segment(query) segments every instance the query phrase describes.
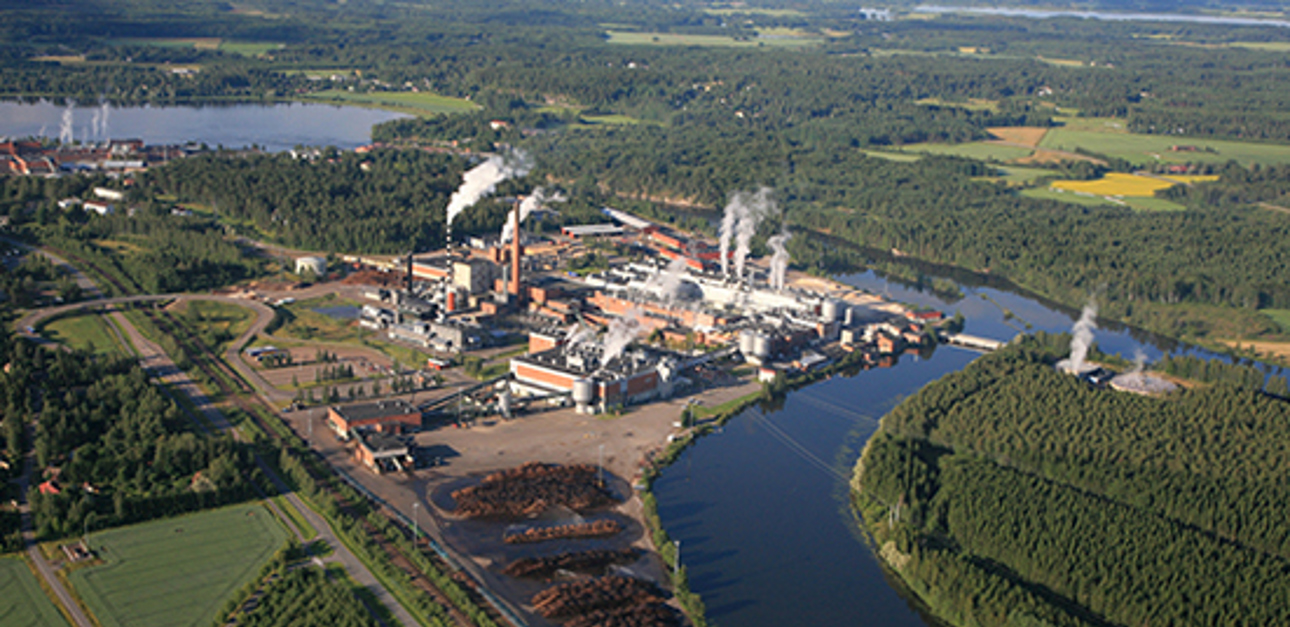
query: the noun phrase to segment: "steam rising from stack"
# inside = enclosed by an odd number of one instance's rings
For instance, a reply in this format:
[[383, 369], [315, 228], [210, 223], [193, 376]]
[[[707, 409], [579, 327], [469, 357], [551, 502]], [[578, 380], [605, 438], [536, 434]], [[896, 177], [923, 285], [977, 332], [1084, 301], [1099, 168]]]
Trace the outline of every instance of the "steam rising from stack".
[[106, 140], [110, 139], [108, 127], [108, 121], [110, 113], [110, 104], [104, 101], [94, 112], [91, 119], [91, 138]]
[[680, 298], [680, 290], [687, 266], [684, 257], [677, 257], [670, 261], [666, 268], [650, 277], [646, 284], [646, 289], [656, 292], [665, 304], [670, 304]]
[[66, 106], [62, 114], [59, 135], [59, 143], [65, 145], [69, 145], [74, 141], [73, 116], [73, 108], [75, 104], [71, 99], [66, 99]]
[[565, 343], [569, 345], [575, 345], [591, 339], [594, 335], [594, 330], [589, 327], [584, 327], [580, 322], [576, 322], [570, 326], [565, 335]]
[[627, 311], [620, 317], [611, 321], [602, 342], [604, 347], [601, 362], [603, 368], [614, 358], [620, 355], [623, 351], [644, 329], [639, 317], [640, 313], [639, 308], [633, 307]]
[[785, 244], [791, 237], [791, 233], [787, 229], [786, 223], [781, 234], [771, 237], [768, 241], [768, 246], [772, 249], [773, 253], [771, 260], [770, 284], [772, 289], [783, 291], [786, 280], [787, 267], [790, 260], [790, 256]]
[[498, 184], [510, 178], [526, 175], [531, 169], [531, 164], [526, 154], [518, 150], [506, 156], [495, 155], [463, 174], [463, 183], [452, 196], [448, 205], [446, 219], [450, 227], [458, 215], [467, 208], [474, 205], [481, 198], [494, 192]]
[[752, 239], [761, 220], [778, 212], [777, 206], [770, 195], [772, 190], [763, 186], [755, 194], [746, 192], [736, 192], [726, 207], [720, 230], [720, 247], [722, 274], [729, 277], [729, 265], [728, 261], [731, 239], [735, 244], [735, 277], [743, 278], [746, 258], [749, 252]]
[[1096, 328], [1097, 304], [1095, 299], [1091, 298], [1083, 309], [1080, 317], [1072, 328], [1072, 340], [1070, 346], [1071, 350], [1070, 357], [1064, 361], [1064, 368], [1069, 372], [1078, 374], [1082, 371], [1087, 354], [1093, 340], [1093, 332]]
[[[548, 195], [544, 188], [538, 187], [533, 190], [532, 194], [524, 198], [520, 205], [519, 221], [522, 223], [532, 212], [553, 202], [564, 202], [568, 198], [558, 193]], [[504, 224], [500, 237], [500, 243], [509, 242], [513, 236], [514, 224], [508, 219]]]

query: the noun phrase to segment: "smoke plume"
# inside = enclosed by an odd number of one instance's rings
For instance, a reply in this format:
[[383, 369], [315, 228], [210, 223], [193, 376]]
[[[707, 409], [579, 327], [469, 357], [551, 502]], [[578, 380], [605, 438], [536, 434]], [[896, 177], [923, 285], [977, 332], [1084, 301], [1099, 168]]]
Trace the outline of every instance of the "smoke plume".
[[[531, 194], [523, 199], [520, 204], [519, 219], [521, 224], [534, 211], [544, 207], [550, 203], [567, 201], [567, 198], [558, 192], [548, 195], [543, 187], [536, 187]], [[500, 243], [509, 242], [513, 236], [514, 225], [509, 217], [504, 224], [500, 237]]]
[[1147, 357], [1144, 351], [1139, 347], [1135, 348], [1134, 361], [1134, 369], [1132, 370], [1132, 374], [1138, 374], [1144, 372]]
[[526, 175], [531, 170], [531, 165], [526, 154], [518, 150], [506, 156], [495, 155], [463, 174], [463, 183], [451, 197], [447, 209], [447, 224], [450, 226], [458, 215], [467, 208], [473, 205], [481, 198], [493, 192], [498, 184], [510, 178]]
[[102, 139], [107, 140], [111, 139], [109, 128], [110, 106], [108, 102], [105, 101], [101, 103], [100, 110], [101, 115], [99, 120]]
[[102, 114], [100, 109], [95, 109], [92, 114], [91, 121], [91, 131], [90, 136], [94, 139], [98, 139], [100, 136], [100, 122]]
[[603, 348], [601, 364], [602, 368], [622, 353], [625, 348], [643, 331], [644, 327], [640, 320], [640, 310], [634, 306], [618, 318], [611, 321], [602, 342]]
[[768, 241], [768, 246], [773, 250], [771, 261], [770, 283], [773, 290], [783, 290], [785, 285], [787, 269], [790, 259], [790, 255], [786, 247], [787, 241], [791, 238], [791, 234], [787, 229], [786, 223], [781, 234], [771, 237]]
[[581, 322], [576, 322], [570, 326], [565, 335], [565, 343], [569, 345], [576, 345], [591, 339], [594, 335], [594, 331], [592, 328], [583, 326]]
[[66, 102], [66, 107], [62, 113], [59, 134], [59, 142], [63, 145], [69, 145], [74, 141], [73, 114], [74, 101], [68, 99]]
[[731, 204], [737, 207], [739, 218], [735, 236], [736, 244], [735, 257], [735, 276], [743, 279], [746, 260], [750, 250], [751, 242], [761, 221], [777, 211], [777, 206], [771, 196], [771, 189], [763, 187], [755, 194], [750, 194], [743, 192], [736, 193], [732, 200]]
[[654, 274], [645, 284], [645, 288], [657, 294], [662, 301], [670, 303], [679, 299], [681, 294], [680, 290], [687, 268], [685, 257], [676, 257], [662, 270]]
[[730, 246], [739, 217], [739, 209], [735, 202], [736, 195], [726, 207], [720, 227], [719, 236], [720, 258], [722, 276], [729, 277], [729, 256]]
[[1091, 298], [1083, 309], [1080, 317], [1072, 329], [1072, 340], [1070, 345], [1071, 351], [1069, 359], [1070, 372], [1080, 373], [1093, 339], [1093, 332], [1096, 328], [1097, 304], [1095, 298]]

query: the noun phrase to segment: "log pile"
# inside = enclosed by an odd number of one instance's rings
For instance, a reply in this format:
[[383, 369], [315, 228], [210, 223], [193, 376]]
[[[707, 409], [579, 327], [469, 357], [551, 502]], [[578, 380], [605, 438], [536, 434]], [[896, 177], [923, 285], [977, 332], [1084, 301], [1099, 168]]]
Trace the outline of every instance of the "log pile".
[[610, 565], [629, 564], [640, 558], [640, 551], [631, 548], [619, 550], [593, 550], [542, 557], [523, 558], [510, 563], [502, 572], [508, 576], [547, 579], [551, 578], [559, 571], [567, 571], [590, 575], [602, 575]]
[[564, 627], [680, 627], [682, 622], [675, 609], [665, 604], [657, 602], [649, 602], [608, 610], [600, 610], [576, 617], [564, 623]]
[[598, 483], [597, 467], [583, 464], [563, 466], [553, 464], [529, 463], [519, 467], [490, 474], [478, 485], [454, 491], [452, 496], [457, 505], [457, 514], [474, 518], [497, 518], [514, 519], [530, 517], [552, 507], [563, 506], [579, 512], [612, 505], [616, 502]]
[[559, 539], [607, 537], [615, 535], [623, 530], [621, 524], [616, 521], [607, 519], [578, 523], [538, 527], [532, 527], [519, 532], [508, 534], [504, 537], [504, 541], [509, 544], [531, 543]]
[[559, 585], [539, 592], [531, 598], [531, 602], [537, 612], [546, 618], [565, 619], [588, 615], [593, 612], [614, 610], [652, 603], [662, 603], [662, 599], [653, 584], [633, 578], [614, 575]]

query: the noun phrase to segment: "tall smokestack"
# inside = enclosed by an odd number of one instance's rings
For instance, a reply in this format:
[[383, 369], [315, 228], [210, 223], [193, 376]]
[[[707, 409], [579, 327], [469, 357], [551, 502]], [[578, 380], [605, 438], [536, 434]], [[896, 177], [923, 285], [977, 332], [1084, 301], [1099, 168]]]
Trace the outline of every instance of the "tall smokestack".
[[407, 258], [406, 288], [410, 296], [413, 289], [413, 281], [414, 277], [413, 268], [413, 259], [414, 251], [410, 251]]
[[521, 224], [521, 201], [517, 201], [514, 205], [512, 217], [513, 229], [511, 257], [511, 282], [510, 291], [518, 300], [520, 293], [521, 259], [522, 251], [520, 226]]

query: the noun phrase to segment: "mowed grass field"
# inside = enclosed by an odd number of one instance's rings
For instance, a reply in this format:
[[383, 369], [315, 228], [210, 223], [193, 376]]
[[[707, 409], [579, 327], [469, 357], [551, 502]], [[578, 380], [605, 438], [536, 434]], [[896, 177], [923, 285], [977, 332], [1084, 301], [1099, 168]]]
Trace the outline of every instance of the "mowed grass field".
[[17, 557], [7, 557], [0, 560], [0, 625], [7, 627], [62, 627], [68, 625], [67, 621], [42, 589], [34, 574], [23, 560]]
[[99, 314], [83, 313], [57, 319], [44, 325], [41, 330], [42, 334], [52, 340], [76, 349], [87, 350], [92, 349], [97, 354], [115, 356], [126, 356], [126, 352], [108, 326], [108, 322]]
[[204, 627], [211, 624], [228, 597], [255, 577], [263, 564], [285, 543], [288, 534], [263, 504], [244, 504], [177, 518], [150, 522], [92, 534], [90, 544], [106, 563], [71, 572], [70, 580], [103, 627]]
[[478, 105], [466, 100], [425, 92], [379, 92], [361, 93], [335, 89], [306, 95], [307, 100], [337, 102], [349, 105], [369, 106], [419, 115], [435, 115], [468, 112], [480, 109]]
[[[1247, 166], [1256, 163], [1265, 165], [1290, 163], [1290, 145], [1265, 144], [1179, 136], [1133, 134], [1111, 126], [1089, 124], [1082, 129], [1069, 126], [1050, 129], [1039, 144], [1041, 148], [1068, 151], [1082, 149], [1096, 153], [1124, 159], [1137, 165], [1150, 165], [1158, 162], [1179, 163], [1206, 163], [1221, 164], [1233, 160]], [[1198, 149], [1193, 151], [1172, 151], [1171, 146], [1192, 146]]]
[[923, 143], [905, 145], [900, 149], [905, 152], [909, 152], [957, 156], [977, 160], [1002, 162], [1026, 157], [1033, 151], [1023, 148], [987, 142], [972, 142], [958, 144]]

